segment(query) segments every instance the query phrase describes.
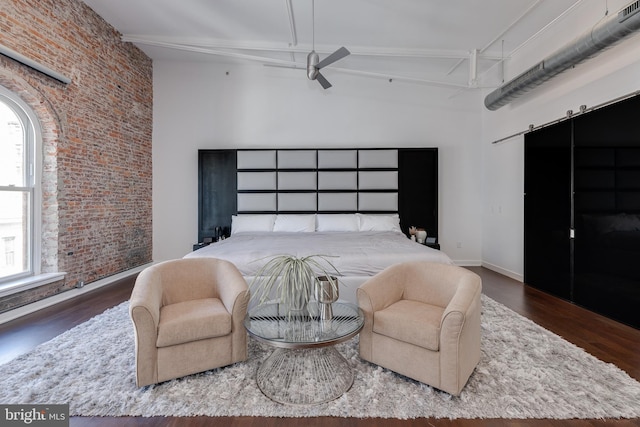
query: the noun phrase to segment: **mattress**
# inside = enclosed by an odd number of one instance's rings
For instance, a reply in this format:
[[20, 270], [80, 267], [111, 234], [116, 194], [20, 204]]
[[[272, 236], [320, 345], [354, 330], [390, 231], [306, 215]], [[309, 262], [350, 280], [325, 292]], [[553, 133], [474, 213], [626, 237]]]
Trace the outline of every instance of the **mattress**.
[[339, 273], [340, 291], [340, 299], [356, 304], [356, 289], [369, 278], [391, 265], [407, 261], [423, 261], [453, 264], [452, 260], [443, 252], [409, 240], [403, 233], [392, 231], [365, 231], [363, 232], [310, 232], [306, 233], [274, 232], [237, 233], [226, 239], [189, 253], [185, 258], [204, 257], [212, 257], [227, 260], [234, 263], [249, 284], [258, 270], [274, 256], [285, 254], [297, 256], [322, 255], [335, 266]]
[[253, 276], [272, 256], [286, 254], [300, 257], [311, 255], [323, 255], [335, 266], [342, 276], [372, 276], [393, 264], [408, 261], [418, 260], [452, 264], [451, 260], [445, 253], [409, 240], [403, 233], [389, 231], [381, 232], [370, 231], [366, 232], [332, 232], [284, 233], [274, 232], [252, 233], [237, 233], [226, 239], [189, 253], [185, 258], [200, 257], [215, 257], [233, 262], [244, 276]]

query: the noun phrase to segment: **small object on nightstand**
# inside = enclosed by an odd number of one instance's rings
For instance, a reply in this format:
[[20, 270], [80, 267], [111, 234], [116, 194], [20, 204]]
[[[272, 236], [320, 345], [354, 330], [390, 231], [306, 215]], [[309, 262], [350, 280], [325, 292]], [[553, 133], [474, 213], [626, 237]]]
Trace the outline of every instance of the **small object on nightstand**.
[[209, 245], [209, 244], [213, 243], [213, 238], [211, 237], [204, 237], [203, 241], [195, 244], [193, 246], [193, 251], [197, 250]]
[[437, 242], [437, 238], [435, 237], [427, 237], [425, 242], [423, 243], [427, 246], [435, 249], [440, 250], [440, 246]]

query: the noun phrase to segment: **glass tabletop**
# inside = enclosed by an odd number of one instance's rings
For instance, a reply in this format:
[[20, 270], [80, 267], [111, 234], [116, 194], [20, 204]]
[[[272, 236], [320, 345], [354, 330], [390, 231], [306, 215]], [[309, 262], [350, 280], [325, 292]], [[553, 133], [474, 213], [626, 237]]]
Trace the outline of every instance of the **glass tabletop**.
[[299, 313], [289, 313], [286, 307], [278, 302], [272, 302], [260, 305], [250, 310], [244, 320], [245, 327], [250, 335], [261, 341], [276, 347], [296, 349], [329, 346], [349, 339], [356, 335], [362, 329], [364, 322], [364, 315], [358, 307], [352, 304], [338, 301], [332, 304], [333, 317], [329, 320], [321, 320], [319, 304], [314, 301], [310, 301], [306, 310]]

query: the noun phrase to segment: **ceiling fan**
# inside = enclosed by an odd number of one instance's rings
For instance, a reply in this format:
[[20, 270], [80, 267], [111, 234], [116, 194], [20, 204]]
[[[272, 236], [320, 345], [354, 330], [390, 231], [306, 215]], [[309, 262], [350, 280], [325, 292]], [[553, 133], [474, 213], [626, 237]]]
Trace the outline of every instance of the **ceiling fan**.
[[331, 84], [320, 72], [321, 69], [349, 55], [351, 53], [343, 46], [322, 60], [320, 61], [319, 56], [315, 51], [315, 0], [312, 0], [312, 51], [307, 56], [307, 77], [311, 80], [317, 80], [325, 90], [333, 86]]

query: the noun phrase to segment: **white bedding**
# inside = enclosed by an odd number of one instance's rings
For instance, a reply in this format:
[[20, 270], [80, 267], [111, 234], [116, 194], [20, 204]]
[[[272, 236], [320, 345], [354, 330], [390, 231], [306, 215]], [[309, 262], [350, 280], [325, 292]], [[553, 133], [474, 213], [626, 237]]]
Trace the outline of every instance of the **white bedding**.
[[253, 276], [258, 269], [274, 255], [287, 254], [298, 256], [317, 255], [326, 255], [342, 276], [372, 276], [393, 264], [413, 260], [420, 260], [452, 264], [451, 260], [445, 253], [411, 241], [404, 234], [397, 232], [363, 231], [365, 232], [311, 232], [307, 233], [271, 232], [237, 233], [222, 241], [210, 245], [188, 254], [184, 258], [199, 257], [214, 257], [228, 260], [234, 263], [245, 277]]

